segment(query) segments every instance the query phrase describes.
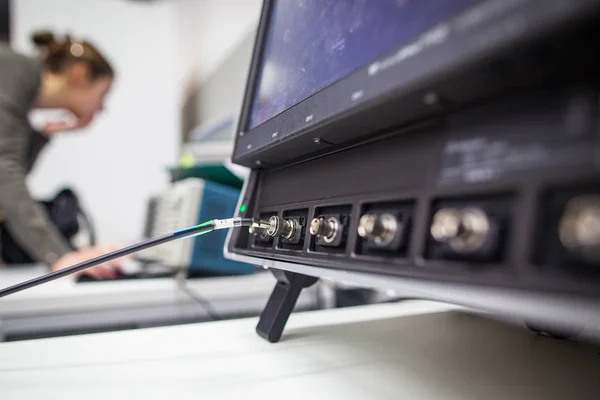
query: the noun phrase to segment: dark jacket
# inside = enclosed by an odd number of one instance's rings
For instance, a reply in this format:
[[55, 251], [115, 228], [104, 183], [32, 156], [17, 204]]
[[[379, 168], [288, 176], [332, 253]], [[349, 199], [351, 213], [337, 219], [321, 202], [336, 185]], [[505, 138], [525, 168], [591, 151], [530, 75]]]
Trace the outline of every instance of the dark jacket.
[[41, 70], [40, 64], [36, 60], [17, 54], [4, 45], [0, 45], [0, 212], [14, 239], [37, 261], [51, 264], [71, 248], [52, 223], [43, 207], [30, 196], [25, 180], [26, 175], [32, 168], [40, 152], [48, 142], [47, 138], [34, 130], [29, 123], [28, 116], [39, 91]]

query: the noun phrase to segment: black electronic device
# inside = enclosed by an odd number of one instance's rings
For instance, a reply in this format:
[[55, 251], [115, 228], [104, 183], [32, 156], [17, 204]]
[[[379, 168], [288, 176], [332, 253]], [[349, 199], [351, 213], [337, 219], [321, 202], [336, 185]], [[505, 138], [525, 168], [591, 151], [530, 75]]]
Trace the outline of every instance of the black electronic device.
[[278, 339], [293, 297], [312, 280], [306, 277], [320, 277], [395, 290], [407, 296], [432, 299], [522, 316], [527, 320], [559, 327], [600, 323], [600, 89], [599, 84], [600, 0], [427, 0], [369, 1], [265, 0], [236, 138], [233, 162], [253, 168], [239, 202], [239, 216], [271, 219], [271, 228], [231, 231], [225, 251], [228, 257], [284, 271], [257, 328], [264, 337]]

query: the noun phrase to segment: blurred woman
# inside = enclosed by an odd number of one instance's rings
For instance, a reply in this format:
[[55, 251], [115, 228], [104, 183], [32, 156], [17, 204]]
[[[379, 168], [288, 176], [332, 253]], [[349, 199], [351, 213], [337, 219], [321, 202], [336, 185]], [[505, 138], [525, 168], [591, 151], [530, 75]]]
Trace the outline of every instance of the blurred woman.
[[[32, 198], [27, 188], [25, 179], [43, 148], [57, 133], [87, 127], [103, 108], [104, 100], [112, 85], [115, 73], [107, 60], [90, 42], [74, 40], [68, 37], [58, 39], [49, 32], [33, 34], [33, 41], [40, 53], [40, 59], [32, 59], [14, 52], [6, 46], [0, 45], [0, 213], [4, 220], [4, 224], [18, 243], [34, 260], [49, 265], [52, 270], [58, 270], [107, 252], [95, 247], [82, 250], [74, 251], [50, 220], [43, 207]], [[76, 118], [75, 124], [61, 121], [50, 123], [40, 132], [33, 129], [27, 116], [32, 109], [62, 109], [70, 111]], [[87, 270], [86, 273], [98, 279], [115, 277], [117, 264], [110, 264]]]

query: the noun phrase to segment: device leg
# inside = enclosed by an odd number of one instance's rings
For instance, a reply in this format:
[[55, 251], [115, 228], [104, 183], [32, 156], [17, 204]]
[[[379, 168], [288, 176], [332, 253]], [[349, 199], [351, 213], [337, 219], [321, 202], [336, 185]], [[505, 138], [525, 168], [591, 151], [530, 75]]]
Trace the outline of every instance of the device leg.
[[263, 311], [260, 317], [256, 330], [260, 336], [272, 343], [278, 342], [280, 339], [288, 319], [294, 308], [302, 289], [306, 288], [314, 284], [318, 278], [281, 270], [271, 270], [277, 279], [277, 282]]

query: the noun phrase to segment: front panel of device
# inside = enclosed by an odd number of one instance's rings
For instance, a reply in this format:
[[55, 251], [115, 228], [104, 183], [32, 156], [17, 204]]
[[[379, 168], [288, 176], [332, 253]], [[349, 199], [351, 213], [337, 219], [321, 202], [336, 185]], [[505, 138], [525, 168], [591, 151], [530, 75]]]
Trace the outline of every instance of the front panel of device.
[[231, 252], [310, 265], [380, 274], [479, 284], [595, 294], [600, 293], [600, 261], [598, 227], [600, 220], [600, 153], [599, 93], [590, 82], [533, 90], [500, 98], [493, 102], [456, 113], [328, 156], [282, 168], [255, 172], [245, 199], [245, 214], [267, 219], [273, 216], [296, 221], [296, 230], [291, 237], [272, 237], [264, 233], [236, 232], [230, 244]]
[[[467, 40], [436, 42], [435, 50], [415, 54], [419, 75], [405, 62], [385, 64], [390, 74], [384, 76], [388, 90], [374, 91], [372, 99], [319, 119], [316, 109], [345, 105], [341, 90], [353, 90], [352, 78], [368, 71], [359, 69], [276, 113], [268, 107], [257, 113], [255, 89], [261, 86], [273, 2], [266, 2], [240, 123], [234, 162], [255, 167], [241, 199], [240, 215], [274, 220], [274, 231], [237, 231], [230, 234], [228, 252], [260, 259], [344, 271], [359, 272], [381, 277], [415, 279], [422, 282], [438, 282], [594, 296], [600, 295], [600, 98], [598, 45], [600, 2], [549, 1], [543, 12], [530, 1], [490, 1], [464, 3], [464, 9], [451, 11], [443, 20], [455, 28], [458, 20], [484, 29]], [[289, 135], [278, 134], [262, 144], [257, 141], [262, 128], [288, 120]], [[294, 125], [294, 110], [307, 105], [316, 112], [305, 128]], [[516, 42], [507, 30], [495, 30], [497, 37], [485, 30], [497, 26], [525, 31]], [[491, 14], [504, 16], [493, 24], [480, 25]], [[465, 52], [473, 41], [483, 44], [471, 56]], [[425, 73], [435, 66], [435, 74]]]

